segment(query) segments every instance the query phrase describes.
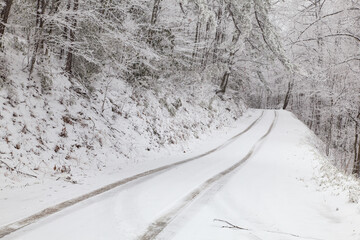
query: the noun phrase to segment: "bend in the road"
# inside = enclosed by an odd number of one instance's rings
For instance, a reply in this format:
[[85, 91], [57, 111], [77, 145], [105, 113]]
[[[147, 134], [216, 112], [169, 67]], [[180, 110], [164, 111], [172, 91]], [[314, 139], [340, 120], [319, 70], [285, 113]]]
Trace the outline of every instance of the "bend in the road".
[[118, 181], [108, 185], [86, 194], [45, 209], [39, 212], [28, 217], [12, 223], [0, 228], [0, 238], [17, 231], [44, 218], [49, 216], [71, 206], [88, 199], [94, 197], [111, 190], [122, 185], [129, 183], [141, 178], [165, 171], [171, 169], [175, 167], [201, 158], [211, 154], [220, 150], [231, 144], [233, 142], [251, 129], [263, 118], [264, 111], [262, 111], [261, 115], [248, 126], [248, 127], [219, 146], [199, 155], [171, 164], [144, 172], [138, 174]]
[[158, 219], [150, 225], [145, 233], [138, 238], [140, 240], [151, 240], [156, 238], [167, 226], [179, 213], [179, 212], [187, 206], [192, 202], [195, 201], [198, 196], [203, 192], [225, 176], [231, 173], [238, 168], [250, 158], [258, 147], [263, 141], [270, 133], [274, 127], [278, 116], [278, 114], [275, 110], [274, 114], [274, 118], [271, 124], [266, 133], [259, 138], [254, 144], [248, 153], [239, 161], [230, 167], [210, 178], [199, 187], [186, 196], [180, 204], [179, 204], [169, 212]]

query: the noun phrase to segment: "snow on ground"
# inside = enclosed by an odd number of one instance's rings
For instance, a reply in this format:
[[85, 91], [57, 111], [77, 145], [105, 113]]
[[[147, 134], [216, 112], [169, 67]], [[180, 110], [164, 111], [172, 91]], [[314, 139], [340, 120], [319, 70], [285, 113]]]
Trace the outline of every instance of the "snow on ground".
[[[190, 163], [182, 165], [154, 176], [150, 176], [120, 187], [104, 195], [96, 197], [80, 204], [81, 211], [75, 210], [76, 214], [68, 217], [63, 212], [70, 213], [78, 207], [76, 206], [69, 208], [64, 211], [54, 215], [50, 228], [45, 227], [47, 232], [54, 228], [57, 228], [67, 222], [72, 222], [71, 226], [60, 227], [64, 230], [55, 236], [59, 239], [101, 239], [101, 235], [104, 234], [104, 239], [110, 239], [114, 237], [117, 239], [131, 239], [142, 230], [145, 231], [148, 224], [164, 211], [172, 206], [176, 200], [180, 199], [187, 194], [192, 189], [196, 187], [208, 178], [217, 173], [220, 169], [225, 168], [240, 157], [246, 154], [238, 145], [232, 144], [220, 151]], [[252, 145], [268, 127], [267, 123], [272, 120], [272, 115], [269, 113], [263, 121], [258, 123], [258, 128], [254, 130], [254, 134], [247, 133], [246, 137], [238, 140], [244, 148], [249, 149]], [[42, 233], [36, 232], [30, 233], [30, 237], [24, 237], [29, 239], [40, 238]], [[240, 128], [244, 129], [249, 125], [249, 121], [245, 121]], [[85, 217], [90, 221], [84, 221], [84, 212], [90, 214]], [[40, 226], [42, 221], [31, 226]], [[121, 194], [117, 194], [117, 190], [121, 190]], [[226, 151], [229, 147], [232, 151]], [[138, 187], [136, 183], [140, 183]]]
[[[314, 139], [313, 133], [290, 113], [282, 111], [276, 127], [256, 154], [244, 167], [231, 176], [225, 178], [214, 187], [216, 191], [210, 191], [202, 197], [205, 204], [194, 204], [183, 212], [184, 217], [173, 222], [159, 239], [167, 239], [185, 239], [264, 239], [268, 240], [277, 239], [291, 239], [356, 240], [360, 239], [360, 204], [351, 202], [346, 196], [347, 190], [342, 191], [342, 196], [334, 194], [337, 187], [332, 186], [333, 182], [327, 182], [327, 191], [323, 191], [318, 185], [319, 181], [324, 183], [323, 171], [328, 171], [323, 168], [325, 159], [313, 145]], [[234, 229], [227, 223], [219, 221], [213, 221], [216, 219], [226, 221], [232, 224], [249, 230]], [[340, 174], [332, 170], [331, 174]], [[347, 183], [343, 177], [342, 184]], [[359, 181], [356, 186], [360, 186]]]
[[188, 158], [205, 152], [218, 146], [247, 127], [260, 116], [260, 111], [248, 110], [237, 122], [236, 127], [229, 127], [218, 130], [214, 130], [212, 134], [203, 135], [200, 139], [194, 139], [181, 147], [177, 146], [169, 146], [157, 152], [152, 152], [151, 156], [148, 156], [147, 161], [141, 161], [137, 163], [129, 163], [120, 165], [113, 168], [107, 168], [99, 172], [97, 169], [87, 170], [86, 173], [89, 177], [85, 178], [76, 184], [64, 181], [50, 181], [47, 178], [40, 180], [34, 184], [27, 186], [9, 188], [8, 186], [0, 191], [0, 227], [30, 215], [45, 208], [76, 197], [108, 184], [139, 173], [147, 170], [152, 169]]
[[[324, 158], [313, 143], [314, 137], [310, 130], [291, 114], [285, 111], [279, 111], [279, 117], [274, 129], [261, 145], [256, 148], [255, 152], [247, 162], [234, 172], [221, 178], [181, 209], [159, 235], [157, 239], [262, 239], [271, 240], [290, 239], [356, 240], [360, 239], [360, 205], [349, 200], [348, 188], [341, 190], [328, 183], [326, 190], [317, 184], [325, 179], [319, 172], [324, 170]], [[228, 146], [219, 151], [198, 160], [149, 177], [143, 178], [76, 205], [7, 236], [5, 239], [65, 239], [135, 239], [143, 234], [153, 222], [170, 212], [186, 198], [186, 196], [208, 179], [243, 158], [254, 144], [267, 130], [273, 118], [273, 111], [267, 111], [263, 119], [248, 132]], [[247, 118], [240, 127], [244, 128], [251, 118]], [[229, 223], [244, 229], [229, 228]], [[347, 179], [343, 177], [341, 181], [346, 184]]]

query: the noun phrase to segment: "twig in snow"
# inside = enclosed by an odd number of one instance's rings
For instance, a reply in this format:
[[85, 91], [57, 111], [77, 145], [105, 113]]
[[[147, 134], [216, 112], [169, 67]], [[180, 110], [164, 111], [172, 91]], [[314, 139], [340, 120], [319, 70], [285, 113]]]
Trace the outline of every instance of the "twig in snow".
[[27, 173], [17, 170], [15, 171], [19, 174], [20, 174], [30, 177], [37, 178], [37, 176]]
[[2, 164], [3, 164], [9, 169], [13, 171], [15, 169], [11, 167], [7, 164], [7, 163], [1, 160], [0, 161]]
[[4, 164], [6, 167], [12, 171], [16, 171], [19, 175], [20, 174], [30, 177], [37, 178], [37, 176], [30, 174], [17, 170], [14, 168], [10, 166], [5, 162], [2, 160], [0, 160], [0, 163]]
[[249, 229], [240, 227], [229, 222], [225, 220], [218, 219], [214, 219], [214, 221], [225, 223], [228, 225], [224, 225], [220, 227], [224, 228], [228, 228], [235, 229], [233, 228], [241, 230], [252, 231]]
[[257, 230], [245, 228], [235, 225], [225, 220], [218, 219], [214, 219], [213, 221], [225, 223], [226, 225], [221, 226], [222, 228], [226, 228], [242, 230], [247, 231], [260, 231], [270, 233], [286, 235], [298, 238], [312, 239], [315, 240], [323, 240], [321, 239], [309, 237], [306, 237], [290, 233], [282, 232], [278, 231], [266, 230]]

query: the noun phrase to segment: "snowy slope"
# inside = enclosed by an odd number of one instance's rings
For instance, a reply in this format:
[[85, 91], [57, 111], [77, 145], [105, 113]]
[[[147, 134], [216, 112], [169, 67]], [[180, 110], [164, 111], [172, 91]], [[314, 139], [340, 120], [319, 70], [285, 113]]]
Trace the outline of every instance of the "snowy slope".
[[[18, 188], [50, 181], [63, 181], [73, 183], [82, 183], [95, 176], [116, 172], [127, 165], [146, 161], [157, 152], [170, 148], [180, 152], [187, 151], [189, 143], [223, 127], [233, 127], [246, 108], [242, 101], [227, 100], [222, 102], [215, 94], [217, 86], [209, 80], [201, 80], [198, 74], [189, 72], [185, 75], [179, 74], [153, 82], [151, 86], [132, 86], [122, 79], [111, 77], [97, 81], [91, 87], [85, 86], [74, 78], [71, 83], [59, 66], [48, 69], [52, 82], [50, 90], [41, 85], [41, 76], [35, 73], [30, 80], [24, 64], [26, 56], [16, 50], [8, 48], [9, 74], [7, 82], [0, 85], [0, 192], [6, 189]], [[199, 80], [193, 84], [194, 79]]]
[[[114, 189], [109, 192], [75, 205], [5, 237], [4, 239], [65, 239], [239, 239], [336, 239], [356, 240], [360, 238], [360, 207], [358, 203], [350, 202], [349, 196], [358, 194], [359, 182], [346, 178], [339, 173], [333, 178], [347, 189], [332, 188], [332, 183], [328, 182], [326, 190], [317, 184], [327, 182], [323, 173], [326, 160], [315, 147], [313, 134], [289, 112], [279, 111], [277, 120], [273, 111], [266, 111], [263, 118], [252, 128], [229, 145], [203, 158], [132, 182]], [[225, 174], [219, 174], [240, 161], [240, 165]], [[262, 141], [262, 137], [269, 130], [272, 123], [276, 125]]]

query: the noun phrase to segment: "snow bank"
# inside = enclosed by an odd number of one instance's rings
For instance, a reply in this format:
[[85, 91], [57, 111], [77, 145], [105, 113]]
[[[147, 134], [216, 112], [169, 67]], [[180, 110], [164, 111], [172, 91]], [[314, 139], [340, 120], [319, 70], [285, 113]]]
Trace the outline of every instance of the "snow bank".
[[[308, 152], [306, 155], [308, 159], [313, 159], [312, 167], [314, 168], [312, 180], [316, 183], [316, 187], [318, 191], [324, 192], [328, 192], [334, 195], [343, 197], [344, 200], [353, 203], [359, 203], [360, 199], [360, 180], [354, 176], [351, 175], [336, 167], [334, 164], [336, 161], [330, 157], [326, 156], [325, 149], [325, 145], [317, 135], [313, 132], [304, 124], [303, 124], [306, 129], [306, 134], [304, 135], [303, 144], [308, 146]], [[298, 118], [292, 114], [294, 118]]]
[[319, 163], [316, 167], [315, 175], [314, 180], [318, 185], [318, 189], [321, 191], [329, 191], [333, 194], [342, 196], [351, 203], [359, 203], [360, 199], [360, 180], [354, 176], [343, 172], [343, 171], [335, 166], [334, 165], [329, 158], [325, 157], [325, 154], [319, 150], [319, 146], [316, 151], [313, 152], [315, 158]]

